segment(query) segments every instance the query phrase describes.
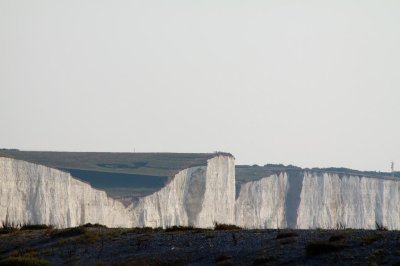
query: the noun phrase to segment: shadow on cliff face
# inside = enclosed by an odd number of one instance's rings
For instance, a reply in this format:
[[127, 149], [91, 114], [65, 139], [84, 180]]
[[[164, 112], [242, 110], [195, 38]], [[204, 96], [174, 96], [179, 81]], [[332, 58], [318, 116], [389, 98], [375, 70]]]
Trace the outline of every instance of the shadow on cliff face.
[[189, 177], [188, 184], [185, 198], [184, 207], [186, 211], [188, 218], [188, 224], [193, 226], [196, 223], [198, 214], [200, 213], [204, 199], [204, 196], [206, 188], [206, 177], [205, 179], [206, 171], [206, 167], [198, 167]]
[[300, 202], [300, 198], [302, 187], [304, 176], [304, 172], [297, 170], [287, 170], [288, 179], [288, 183], [286, 203], [285, 209], [286, 211], [285, 216], [286, 214], [287, 228], [296, 228], [297, 220], [297, 214]]

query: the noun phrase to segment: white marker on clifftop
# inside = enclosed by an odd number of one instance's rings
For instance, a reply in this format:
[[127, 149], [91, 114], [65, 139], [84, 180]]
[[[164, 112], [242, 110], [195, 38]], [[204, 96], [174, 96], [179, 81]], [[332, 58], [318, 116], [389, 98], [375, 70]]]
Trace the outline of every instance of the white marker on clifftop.
[[391, 165], [391, 169], [392, 177], [394, 177], [394, 171], [395, 173], [394, 167], [394, 163], [392, 160]]

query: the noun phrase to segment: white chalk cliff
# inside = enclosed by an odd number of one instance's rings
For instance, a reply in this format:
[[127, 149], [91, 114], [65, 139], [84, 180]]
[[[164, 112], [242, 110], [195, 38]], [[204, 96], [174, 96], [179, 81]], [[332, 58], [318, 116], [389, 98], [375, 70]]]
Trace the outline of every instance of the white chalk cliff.
[[399, 201], [400, 181], [393, 179], [377, 178], [340, 174], [317, 172], [300, 172], [294, 173], [283, 173], [266, 177], [259, 180], [243, 184], [236, 202], [235, 217], [237, 225], [248, 228], [296, 228], [300, 229], [329, 228], [333, 229], [342, 227], [351, 228], [376, 229], [376, 224], [382, 225], [391, 230], [400, 229], [400, 216]]
[[114, 227], [123, 227], [130, 226], [130, 220], [126, 209], [121, 202], [109, 198], [104, 191], [94, 189], [88, 184], [73, 178], [67, 173], [51, 168], [35, 164], [9, 158], [0, 157], [0, 222], [5, 221], [16, 224], [42, 224], [53, 225], [59, 228], [71, 227], [87, 223], [98, 223]]
[[318, 171], [288, 171], [262, 178], [242, 185], [238, 197], [235, 202], [235, 171], [234, 158], [230, 156], [217, 155], [207, 161], [206, 165], [187, 168], [180, 171], [160, 190], [127, 205], [107, 196], [106, 192], [92, 188], [89, 184], [74, 178], [68, 173], [49, 167], [5, 157], [0, 157], [0, 223], [6, 221], [16, 224], [50, 224], [60, 228], [71, 227], [87, 223], [99, 223], [111, 227], [167, 227], [175, 225], [202, 227], [212, 227], [214, 222], [237, 225], [246, 228], [295, 228], [302, 229], [347, 227], [352, 228], [375, 229], [377, 224], [392, 230], [400, 230], [400, 181], [393, 178], [377, 178], [354, 175], [329, 173]]
[[234, 158], [227, 156], [218, 156], [208, 160], [207, 166], [192, 167], [179, 172], [172, 181], [159, 191], [151, 195], [141, 198], [138, 203], [133, 206], [134, 222], [134, 226], [165, 227], [176, 225], [189, 225], [197, 227], [212, 227], [214, 222], [230, 224], [234, 224], [235, 192], [235, 177]]
[[111, 227], [124, 227], [141, 226], [164, 227], [175, 225], [193, 225], [199, 227], [211, 227], [213, 222], [234, 223], [235, 185], [234, 157], [218, 155], [208, 160], [207, 165], [185, 169], [176, 174], [166, 186], [157, 192], [141, 199], [136, 203], [125, 207], [122, 203], [107, 196], [105, 192], [93, 188], [88, 184], [73, 178], [70, 174], [48, 167], [10, 158], [0, 157], [0, 222], [6, 221], [16, 224], [50, 224], [60, 228], [70, 227], [88, 223], [99, 223]]

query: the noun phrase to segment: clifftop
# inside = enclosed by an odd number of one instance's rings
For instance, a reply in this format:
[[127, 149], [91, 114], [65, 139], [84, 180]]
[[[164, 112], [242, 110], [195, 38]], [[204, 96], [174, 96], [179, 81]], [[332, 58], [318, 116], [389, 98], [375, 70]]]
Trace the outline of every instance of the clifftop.
[[206, 165], [208, 159], [220, 154], [218, 153], [120, 153], [98, 152], [62, 152], [40, 151], [30, 151], [2, 150], [0, 152], [6, 156], [58, 169], [75, 169], [93, 171], [116, 173], [133, 174], [157, 176], [173, 176], [176, 172], [193, 166]]
[[[362, 171], [341, 167], [317, 168], [303, 168], [296, 166], [292, 165], [274, 164], [267, 164], [262, 166], [258, 165], [236, 165], [236, 181], [240, 183], [244, 183], [250, 181], [254, 181], [269, 176], [273, 174], [278, 174], [282, 172], [300, 172], [304, 171], [309, 172], [323, 172], [342, 175], [363, 176], [367, 177], [384, 178], [391, 178], [391, 173], [386, 172], [370, 171]], [[400, 178], [400, 172], [395, 172], [394, 175], [395, 178]]]
[[114, 197], [135, 196], [143, 196], [148, 195], [156, 191], [165, 186], [169, 179], [174, 176], [180, 171], [191, 167], [207, 165], [207, 161], [212, 158], [218, 156], [233, 156], [228, 153], [219, 152], [211, 153], [120, 153], [98, 152], [61, 152], [39, 151], [24, 151], [1, 149], [0, 156], [12, 158], [46, 166], [68, 172], [74, 177], [89, 183], [95, 188], [105, 190], [109, 195]]

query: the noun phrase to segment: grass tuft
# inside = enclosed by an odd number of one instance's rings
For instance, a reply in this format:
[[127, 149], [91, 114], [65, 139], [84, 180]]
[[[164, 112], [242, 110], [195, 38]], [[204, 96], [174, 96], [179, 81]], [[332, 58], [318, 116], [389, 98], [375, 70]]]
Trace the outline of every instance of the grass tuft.
[[2, 226], [0, 229], [0, 234], [6, 234], [21, 230], [38, 230], [51, 229], [55, 228], [51, 225], [39, 224], [25, 224], [23, 225], [9, 222], [8, 219], [8, 217], [7, 216], [5, 221], [2, 221]]
[[66, 237], [72, 237], [82, 235], [87, 231], [87, 229], [83, 227], [72, 227], [74, 228], [70, 228], [58, 230], [54, 231], [51, 235], [53, 238]]

